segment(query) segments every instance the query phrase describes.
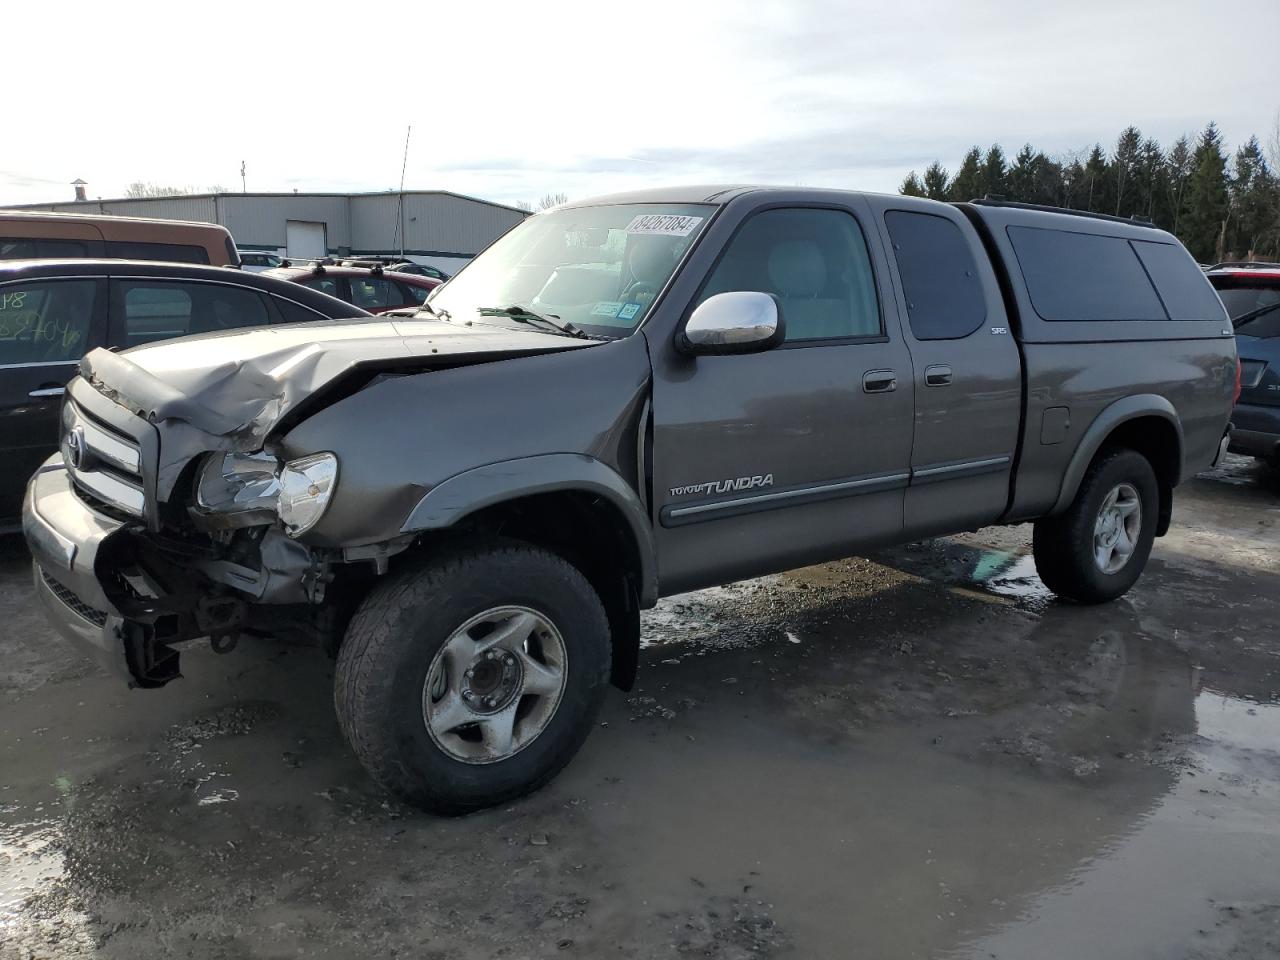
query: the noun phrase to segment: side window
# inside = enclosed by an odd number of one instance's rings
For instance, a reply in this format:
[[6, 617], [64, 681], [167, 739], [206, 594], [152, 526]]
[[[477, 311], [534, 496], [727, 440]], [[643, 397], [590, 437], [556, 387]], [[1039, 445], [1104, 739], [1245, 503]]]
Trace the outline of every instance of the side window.
[[280, 297], [272, 297], [284, 322], [290, 323], [297, 322], [308, 322], [327, 318], [326, 316], [287, 299]]
[[339, 286], [337, 278], [325, 275], [313, 275], [312, 277], [302, 280], [301, 284], [310, 288], [326, 294], [333, 297], [340, 297]]
[[87, 241], [75, 240], [34, 238], [0, 238], [0, 260], [39, 258], [83, 258], [89, 256]]
[[38, 281], [0, 285], [0, 364], [64, 363], [77, 361], [87, 351], [93, 317], [96, 282], [88, 279]]
[[431, 290], [426, 287], [413, 286], [406, 284], [398, 284], [402, 296], [402, 300], [407, 304], [412, 303], [420, 305], [424, 303]]
[[1171, 319], [1176, 320], [1223, 320], [1222, 304], [1203, 272], [1185, 249], [1177, 244], [1140, 241], [1130, 241], [1154, 284]]
[[397, 284], [389, 280], [371, 277], [350, 277], [351, 302], [362, 309], [369, 310], [396, 307], [405, 305], [405, 301]]
[[142, 279], [113, 281], [113, 342], [129, 347], [149, 342], [192, 334], [210, 333], [239, 327], [268, 324], [269, 320], [265, 304], [255, 291], [213, 283], [196, 283]]
[[903, 211], [888, 211], [885, 216], [906, 300], [908, 317], [913, 335], [919, 340], [957, 339], [968, 336], [983, 326], [987, 311], [977, 267], [969, 244], [956, 224], [944, 217]]
[[786, 342], [880, 335], [882, 328], [870, 260], [865, 240], [857, 221], [846, 212], [824, 209], [785, 208], [762, 211], [746, 221], [733, 238], [704, 286], [698, 302], [719, 293], [734, 291], [757, 291], [773, 294], [779, 301], [786, 327]]
[[158, 261], [183, 262], [205, 264], [210, 262], [207, 250], [201, 246], [177, 244], [130, 241], [115, 241], [107, 240], [105, 244], [105, 256], [113, 258]]
[[1035, 310], [1045, 321], [1124, 321], [1167, 320], [1167, 315], [1133, 247], [1125, 238], [1038, 228], [1008, 226], [1007, 230]]

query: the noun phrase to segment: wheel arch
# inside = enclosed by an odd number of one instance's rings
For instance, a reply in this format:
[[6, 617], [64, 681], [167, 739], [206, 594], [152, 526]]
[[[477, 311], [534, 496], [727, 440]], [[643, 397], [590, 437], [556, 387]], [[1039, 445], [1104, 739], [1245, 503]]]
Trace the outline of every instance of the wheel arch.
[[402, 533], [473, 532], [519, 539], [552, 550], [577, 566], [596, 589], [609, 617], [613, 651], [612, 683], [627, 691], [632, 686], [638, 664], [640, 608], [654, 605], [658, 592], [656, 557], [648, 516], [638, 495], [615, 470], [594, 458], [577, 454], [551, 454], [486, 465], [457, 475], [435, 487], [422, 498], [403, 525]]
[[1152, 393], [1122, 398], [1109, 405], [1090, 424], [1070, 460], [1062, 482], [1059, 495], [1049, 515], [1059, 514], [1070, 506], [1089, 467], [1103, 451], [1119, 447], [1134, 449], [1150, 462], [1155, 473], [1160, 494], [1159, 518], [1155, 535], [1162, 536], [1167, 532], [1171, 518], [1173, 489], [1181, 480], [1184, 444], [1182, 427], [1175, 408], [1166, 398]]

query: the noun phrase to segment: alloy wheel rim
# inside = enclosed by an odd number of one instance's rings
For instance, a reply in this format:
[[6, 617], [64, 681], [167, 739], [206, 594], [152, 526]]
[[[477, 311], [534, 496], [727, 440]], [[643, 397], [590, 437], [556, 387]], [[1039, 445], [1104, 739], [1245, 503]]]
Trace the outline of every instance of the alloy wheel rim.
[[1117, 573], [1126, 566], [1137, 546], [1141, 530], [1142, 519], [1141, 500], [1136, 488], [1131, 483], [1123, 482], [1114, 486], [1103, 501], [1095, 521], [1093, 544], [1095, 565], [1102, 573], [1110, 575]]
[[438, 650], [424, 680], [422, 695], [423, 722], [434, 743], [451, 758], [474, 765], [505, 760], [524, 749], [546, 729], [559, 705], [567, 680], [567, 653], [562, 636], [550, 618], [527, 607], [510, 605], [491, 608], [473, 617], [456, 629]]

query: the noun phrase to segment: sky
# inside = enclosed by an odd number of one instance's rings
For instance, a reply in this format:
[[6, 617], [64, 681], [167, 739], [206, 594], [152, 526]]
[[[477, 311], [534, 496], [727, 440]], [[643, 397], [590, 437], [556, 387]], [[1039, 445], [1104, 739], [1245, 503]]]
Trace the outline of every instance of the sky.
[[6, 97], [0, 148], [0, 204], [72, 199], [72, 179], [87, 180], [89, 197], [118, 197], [135, 181], [194, 188], [225, 187], [252, 191], [378, 191], [399, 186], [407, 128], [412, 127], [404, 182], [407, 189], [443, 189], [511, 204], [561, 192], [573, 199], [626, 189], [684, 183], [750, 182], [894, 191], [907, 173], [937, 159], [954, 171], [967, 147], [1000, 142], [1011, 157], [1026, 141], [1052, 155], [1112, 144], [1129, 123], [1165, 144], [1214, 120], [1232, 148], [1256, 133], [1265, 143], [1280, 118], [1280, 2], [1253, 3], [1247, 15], [1229, 14], [1223, 4], [1182, 0], [883, 2], [696, 0], [492, 2], [464, 0], [393, 4], [140, 2], [11, 2], [4, 9]]

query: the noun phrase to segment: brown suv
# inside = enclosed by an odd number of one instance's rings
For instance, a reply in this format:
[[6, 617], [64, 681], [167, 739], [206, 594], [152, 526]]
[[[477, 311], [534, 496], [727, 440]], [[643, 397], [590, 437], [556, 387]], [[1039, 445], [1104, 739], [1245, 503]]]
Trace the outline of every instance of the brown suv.
[[240, 258], [233, 239], [225, 227], [217, 224], [114, 216], [0, 210], [0, 260], [47, 258], [114, 258], [138, 260], [186, 262], [219, 266], [240, 266]]

